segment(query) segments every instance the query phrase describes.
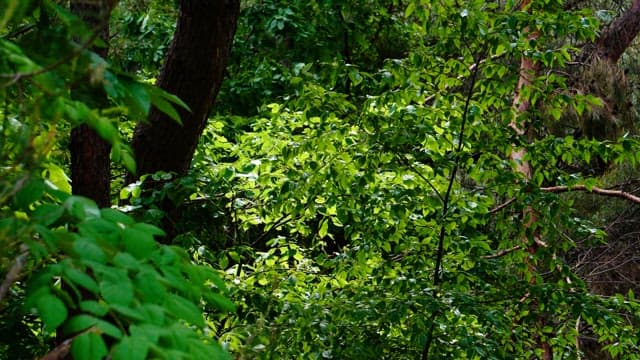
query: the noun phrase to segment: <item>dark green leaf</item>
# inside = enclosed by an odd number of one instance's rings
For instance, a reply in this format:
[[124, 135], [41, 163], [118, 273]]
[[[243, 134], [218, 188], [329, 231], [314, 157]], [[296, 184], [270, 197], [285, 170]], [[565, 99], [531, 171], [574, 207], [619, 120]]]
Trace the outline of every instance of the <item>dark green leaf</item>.
[[64, 266], [64, 274], [68, 280], [76, 284], [77, 285], [81, 286], [90, 291], [94, 294], [98, 294], [98, 286], [94, 279], [86, 273], [75, 268], [71, 266]]
[[152, 234], [139, 230], [134, 227], [130, 227], [125, 229], [122, 236], [123, 236], [124, 249], [138, 259], [143, 259], [148, 258], [156, 247], [156, 242], [154, 239]]
[[236, 308], [235, 304], [228, 299], [222, 295], [214, 292], [205, 292], [203, 295], [207, 302], [216, 308], [223, 311], [228, 312], [235, 312]]
[[96, 301], [92, 300], [88, 300], [84, 301], [81, 301], [79, 304], [80, 309], [83, 311], [100, 317], [106, 315], [108, 311], [108, 307], [105, 305]]
[[101, 247], [96, 244], [95, 242], [88, 238], [83, 237], [79, 237], [74, 241], [73, 245], [73, 249], [76, 255], [80, 258], [89, 260], [94, 261], [100, 263], [105, 263], [107, 258], [104, 252]]
[[93, 200], [86, 198], [78, 196], [71, 196], [65, 201], [64, 206], [71, 215], [80, 220], [83, 220], [91, 218], [100, 218], [100, 211], [97, 205]]
[[110, 304], [116, 304], [120, 305], [127, 306], [131, 303], [134, 297], [134, 292], [133, 287], [131, 283], [128, 279], [123, 279], [118, 281], [110, 280], [104, 280], [99, 283], [100, 292], [106, 302]]
[[15, 196], [17, 206], [22, 209], [27, 209], [29, 205], [38, 200], [44, 195], [45, 186], [41, 179], [30, 179], [26, 184], [21, 187]]
[[195, 325], [199, 327], [204, 327], [205, 325], [201, 310], [193, 303], [182, 297], [174, 294], [168, 294], [165, 300], [165, 306], [170, 313], [176, 318], [183, 319], [189, 323]]
[[142, 337], [138, 336], [125, 336], [113, 349], [113, 353], [112, 360], [142, 360], [146, 359], [149, 348], [148, 340]]
[[83, 334], [73, 340], [71, 348], [71, 353], [74, 359], [101, 360], [108, 354], [108, 351], [105, 343], [101, 336], [95, 332], [91, 331]]
[[49, 293], [43, 293], [35, 299], [35, 305], [41, 318], [44, 322], [46, 331], [53, 331], [66, 320], [68, 313], [65, 304], [57, 297]]

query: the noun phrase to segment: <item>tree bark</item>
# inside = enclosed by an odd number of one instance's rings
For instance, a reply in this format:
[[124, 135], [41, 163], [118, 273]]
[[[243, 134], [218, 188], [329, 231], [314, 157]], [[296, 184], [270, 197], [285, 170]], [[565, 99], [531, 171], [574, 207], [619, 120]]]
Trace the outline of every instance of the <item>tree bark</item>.
[[[110, 207], [110, 145], [88, 126], [84, 124], [71, 130], [70, 152], [71, 156], [71, 170], [72, 190], [73, 194], [85, 196], [92, 199], [101, 207]], [[99, 33], [99, 37], [108, 44], [109, 36], [108, 20], [114, 1], [89, 0], [71, 0], [71, 11], [80, 17], [95, 31]], [[78, 88], [71, 90], [74, 98], [82, 97], [85, 102], [91, 102], [93, 106], [99, 107], [107, 105], [107, 96], [101, 88], [91, 87], [88, 77]], [[105, 59], [107, 55], [108, 47], [94, 49], [92, 50]]]
[[151, 109], [148, 122], [139, 124], [136, 128], [132, 144], [137, 164], [138, 174], [128, 176], [128, 180], [132, 181], [142, 175], [159, 171], [174, 172], [184, 175], [189, 167], [199, 138], [206, 124], [207, 119], [223, 79], [226, 63], [229, 56], [239, 14], [239, 0], [181, 0], [177, 26], [171, 45], [157, 81], [157, 86], [164, 90], [177, 96], [189, 105], [191, 112], [181, 109], [179, 111], [183, 126], [178, 124], [156, 108]]
[[613, 22], [602, 34], [598, 39], [596, 43], [596, 52], [600, 57], [605, 58], [615, 64], [633, 41], [640, 31], [640, 0], [634, 0], [630, 8], [620, 17]]

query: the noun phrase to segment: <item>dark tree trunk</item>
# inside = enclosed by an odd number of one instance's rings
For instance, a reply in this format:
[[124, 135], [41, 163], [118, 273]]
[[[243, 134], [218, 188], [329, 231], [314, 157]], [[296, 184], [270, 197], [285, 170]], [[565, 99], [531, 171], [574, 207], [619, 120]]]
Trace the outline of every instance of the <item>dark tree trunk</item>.
[[634, 0], [630, 8], [620, 17], [615, 20], [602, 34], [599, 38], [596, 44], [596, 52], [600, 57], [605, 58], [614, 63], [616, 63], [640, 31], [640, 0]]
[[183, 175], [189, 167], [199, 138], [206, 124], [207, 119], [223, 79], [226, 63], [229, 56], [239, 14], [239, 0], [181, 0], [176, 31], [156, 84], [164, 90], [177, 96], [189, 105], [191, 112], [181, 109], [179, 111], [183, 125], [178, 124], [156, 108], [151, 109], [148, 122], [139, 124], [135, 131], [132, 145], [136, 158], [138, 174], [129, 176], [130, 181], [142, 175], [159, 171], [175, 172]]
[[[70, 152], [71, 156], [71, 177], [73, 194], [85, 196], [94, 200], [101, 207], [110, 207], [110, 145], [105, 141], [94, 131], [86, 125], [82, 125], [71, 130]], [[83, 19], [107, 43], [109, 36], [108, 20], [111, 10], [111, 5], [108, 1], [90, 0], [71, 0], [71, 11]], [[88, 78], [77, 88], [72, 90], [72, 96], [91, 103], [91, 105], [99, 107], [107, 105], [107, 97], [103, 90], [91, 86]], [[107, 55], [108, 47], [92, 49], [105, 59]]]
[[71, 130], [71, 141], [70, 145], [71, 153], [71, 174], [73, 195], [81, 195], [92, 199], [101, 207], [110, 207], [110, 145], [96, 134], [93, 130], [86, 125], [81, 125]]

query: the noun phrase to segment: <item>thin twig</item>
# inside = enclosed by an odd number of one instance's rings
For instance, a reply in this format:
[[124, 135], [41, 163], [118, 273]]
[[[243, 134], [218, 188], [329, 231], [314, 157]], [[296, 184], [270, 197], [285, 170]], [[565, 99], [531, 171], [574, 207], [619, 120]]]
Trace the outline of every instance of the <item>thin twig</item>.
[[522, 246], [520, 245], [516, 245], [516, 246], [506, 249], [501, 250], [494, 254], [490, 255], [486, 255], [481, 257], [483, 259], [493, 259], [501, 257], [518, 250], [522, 248]]
[[499, 205], [498, 205], [489, 211], [489, 214], [493, 214], [498, 212], [500, 211], [511, 204], [517, 199], [514, 197], [503, 203]]
[[435, 187], [429, 179], [428, 179], [416, 168], [406, 159], [401, 156], [397, 155], [398, 159], [405, 165], [422, 179], [435, 193], [443, 204], [445, 200], [441, 194]]

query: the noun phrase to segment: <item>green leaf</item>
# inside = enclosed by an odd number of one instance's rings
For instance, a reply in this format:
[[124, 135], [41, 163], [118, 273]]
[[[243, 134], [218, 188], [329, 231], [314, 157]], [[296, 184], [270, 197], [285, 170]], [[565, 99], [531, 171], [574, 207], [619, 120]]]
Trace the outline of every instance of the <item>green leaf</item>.
[[76, 255], [80, 258], [93, 261], [100, 263], [106, 263], [106, 256], [102, 249], [94, 242], [90, 239], [83, 237], [79, 237], [74, 241], [73, 245], [73, 249]]
[[119, 235], [121, 228], [116, 224], [101, 218], [92, 218], [78, 224], [79, 233], [84, 237], [96, 240], [108, 240], [113, 245], [119, 244]]
[[33, 219], [39, 223], [45, 226], [50, 226], [61, 218], [64, 214], [64, 207], [57, 204], [45, 203], [38, 206], [35, 210], [32, 215]]
[[127, 152], [122, 152], [122, 160], [121, 160], [123, 165], [127, 170], [133, 174], [137, 174], [137, 166], [132, 152], [130, 151], [125, 151]]
[[63, 268], [64, 274], [68, 280], [76, 284], [81, 286], [90, 291], [94, 294], [98, 294], [98, 286], [94, 279], [86, 273], [79, 270], [69, 265]]
[[94, 200], [79, 196], [71, 196], [64, 202], [64, 206], [71, 215], [79, 220], [83, 220], [91, 218], [100, 218], [100, 210]]
[[129, 116], [134, 119], [137, 119], [138, 121], [146, 119], [151, 105], [151, 95], [148, 88], [152, 87], [142, 83], [126, 75], [118, 76], [118, 77], [127, 94], [121, 98], [122, 102], [126, 105], [129, 110]]
[[113, 257], [112, 261], [115, 266], [130, 270], [137, 270], [141, 267], [141, 262], [130, 254], [123, 252], [119, 252]]
[[162, 112], [168, 116], [178, 124], [183, 125], [179, 114], [173, 106], [167, 101], [161, 97], [152, 98], [152, 102], [155, 107]]
[[91, 331], [83, 334], [73, 340], [71, 348], [71, 353], [74, 359], [93, 360], [102, 360], [108, 353], [108, 351], [105, 343], [101, 336], [95, 332]]
[[321, 237], [319, 238], [323, 238], [327, 235], [328, 231], [328, 220], [329, 219], [325, 218], [321, 221], [320, 226], [318, 233], [318, 235]]
[[132, 228], [155, 236], [165, 236], [166, 234], [163, 230], [155, 226], [149, 224], [143, 223], [137, 223], [132, 226]]
[[134, 283], [137, 291], [141, 293], [142, 297], [148, 302], [152, 302], [157, 303], [161, 301], [166, 295], [166, 290], [160, 281], [159, 276], [156, 272], [146, 271], [141, 271], [134, 279]]
[[144, 315], [137, 309], [132, 308], [128, 306], [123, 306], [116, 304], [111, 304], [110, 307], [111, 309], [120, 314], [133, 320], [140, 321], [144, 321], [145, 319]]
[[412, 15], [416, 8], [416, 2], [414, 1], [410, 1], [405, 10], [405, 17], [409, 17]]
[[165, 311], [164, 307], [158, 305], [146, 303], [141, 308], [145, 315], [146, 322], [154, 325], [161, 326], [165, 323]]
[[212, 305], [216, 308], [223, 311], [228, 312], [235, 312], [236, 308], [235, 304], [230, 300], [218, 293], [208, 291], [203, 294], [204, 297], [207, 302]]
[[170, 313], [176, 318], [183, 319], [189, 323], [199, 327], [204, 327], [205, 325], [201, 310], [193, 303], [182, 297], [174, 294], [168, 294], [165, 302], [165, 306]]
[[121, 163], [128, 171], [135, 174], [136, 172], [136, 164], [132, 149], [129, 145], [119, 141], [112, 144], [111, 153], [111, 157], [112, 161]]
[[109, 208], [105, 208], [100, 210], [102, 218], [108, 221], [115, 223], [119, 223], [125, 225], [131, 225], [135, 223], [135, 220], [129, 216], [118, 210]]
[[134, 295], [134, 290], [131, 281], [127, 278], [123, 279], [113, 279], [105, 280], [99, 283], [100, 293], [108, 304], [115, 304], [127, 306], [133, 301]]
[[148, 340], [143, 337], [137, 336], [125, 336], [113, 349], [112, 360], [143, 360], [147, 358], [147, 354], [149, 350], [149, 345]]
[[110, 144], [113, 144], [119, 141], [120, 137], [120, 134], [117, 128], [110, 119], [106, 118], [96, 115], [89, 117], [86, 122], [99, 136]]
[[82, 301], [79, 303], [79, 307], [82, 311], [98, 316], [103, 316], [107, 314], [108, 312], [108, 307], [105, 305], [96, 301], [92, 300], [85, 300], [87, 301]]
[[66, 306], [59, 298], [46, 291], [35, 300], [35, 305], [39, 314], [43, 321], [45, 326], [45, 330], [50, 332], [54, 330], [66, 320], [68, 313]]
[[152, 234], [139, 230], [133, 227], [125, 229], [122, 235], [125, 250], [138, 259], [145, 259], [150, 257], [157, 244]]
[[45, 166], [45, 172], [44, 177], [57, 189], [66, 193], [71, 194], [71, 189], [70, 178], [66, 174], [63, 169], [55, 164], [51, 163], [47, 163]]
[[45, 186], [41, 179], [34, 178], [29, 180], [25, 185], [21, 187], [15, 196], [16, 205], [22, 209], [26, 209], [34, 202], [40, 199], [43, 195], [45, 190]]
[[153, 105], [172, 119], [178, 123], [182, 125], [182, 123], [179, 114], [175, 109], [173, 105], [176, 105], [190, 112], [191, 111], [188, 105], [176, 96], [165, 91], [157, 87], [153, 86], [149, 86], [147, 89], [151, 97], [151, 101]]
[[65, 324], [64, 328], [66, 333], [78, 333], [86, 330], [92, 327], [95, 327], [100, 330], [105, 334], [110, 336], [116, 339], [122, 338], [123, 335], [119, 328], [112, 324], [108, 322], [98, 318], [90, 315], [82, 314], [72, 318]]

